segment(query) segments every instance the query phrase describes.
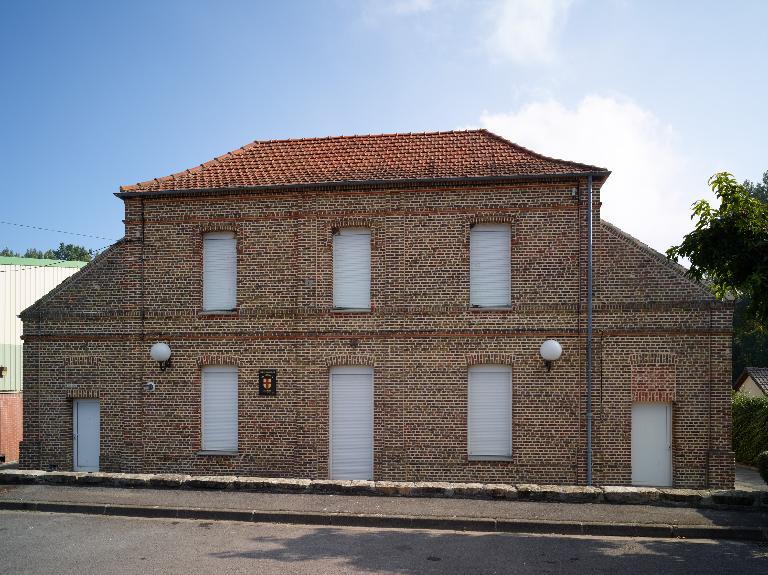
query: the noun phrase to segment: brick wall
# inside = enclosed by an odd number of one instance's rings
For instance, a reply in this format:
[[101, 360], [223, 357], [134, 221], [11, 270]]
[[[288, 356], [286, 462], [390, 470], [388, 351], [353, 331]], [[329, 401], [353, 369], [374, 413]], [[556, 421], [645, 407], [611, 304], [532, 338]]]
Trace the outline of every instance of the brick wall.
[[[126, 238], [25, 316], [25, 431], [22, 466], [65, 469], [72, 467], [72, 397], [78, 392], [100, 397], [102, 413], [102, 470], [161, 471], [313, 477], [328, 477], [329, 367], [358, 364], [374, 366], [374, 474], [376, 479], [544, 482], [562, 484], [585, 482], [585, 427], [586, 231], [582, 181], [504, 186], [322, 189], [221, 196], [126, 199]], [[732, 485], [733, 467], [730, 446], [730, 306], [718, 302], [651, 251], [610, 226], [595, 225], [594, 478], [599, 484], [628, 484], [631, 479], [631, 402], [656, 398], [673, 402], [673, 462], [675, 486]], [[513, 371], [513, 456], [511, 461], [468, 461], [466, 428], [468, 364], [509, 363]], [[512, 307], [504, 310], [474, 310], [469, 307], [469, 229], [477, 222], [507, 222], [512, 228]], [[239, 453], [235, 456], [200, 455], [200, 367], [217, 356], [239, 366]], [[349, 224], [372, 229], [372, 310], [363, 314], [332, 311], [332, 230]], [[238, 241], [238, 311], [232, 314], [202, 314], [202, 233], [223, 229], [235, 231]], [[537, 351], [546, 337], [555, 337], [563, 344], [563, 358], [547, 373]], [[166, 340], [173, 350], [173, 367], [162, 374], [147, 355], [151, 343]], [[257, 396], [257, 372], [277, 368], [280, 385], [277, 397]], [[154, 394], [142, 391], [145, 381], [157, 382]], [[594, 207], [599, 218], [599, 188]]]
[[22, 393], [0, 393], [0, 456], [4, 456], [5, 463], [19, 460], [19, 444], [22, 439]]

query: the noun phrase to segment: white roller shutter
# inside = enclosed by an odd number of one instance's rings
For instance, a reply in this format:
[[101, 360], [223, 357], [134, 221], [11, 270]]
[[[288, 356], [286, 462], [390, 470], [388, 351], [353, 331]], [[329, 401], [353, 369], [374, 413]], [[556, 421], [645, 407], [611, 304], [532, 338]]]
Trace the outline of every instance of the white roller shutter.
[[203, 367], [202, 374], [202, 451], [237, 451], [238, 443], [238, 372], [236, 367], [217, 367]]
[[333, 304], [335, 308], [346, 309], [370, 309], [371, 262], [371, 235], [369, 229], [361, 228], [346, 228], [340, 230], [333, 238]]
[[232, 232], [216, 232], [205, 234], [203, 242], [203, 310], [232, 310], [236, 308], [237, 263], [236, 240]]
[[338, 367], [331, 370], [331, 467], [330, 478], [335, 479], [355, 479], [372, 480], [373, 474], [373, 368], [357, 367]]
[[502, 307], [511, 305], [511, 229], [509, 225], [501, 224], [477, 224], [470, 231], [470, 302], [472, 306], [483, 307]]
[[511, 368], [504, 366], [476, 366], [469, 369], [468, 417], [468, 448], [470, 456], [511, 457], [512, 451], [512, 405]]

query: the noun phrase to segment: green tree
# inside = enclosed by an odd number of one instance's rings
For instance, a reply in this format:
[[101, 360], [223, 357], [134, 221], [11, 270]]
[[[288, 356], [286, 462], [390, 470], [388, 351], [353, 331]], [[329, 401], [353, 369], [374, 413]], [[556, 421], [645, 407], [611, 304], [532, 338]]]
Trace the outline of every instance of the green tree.
[[765, 204], [768, 203], [768, 170], [763, 175], [762, 182], [753, 183], [747, 180], [742, 184], [748, 193]]
[[722, 299], [729, 293], [738, 299], [749, 297], [746, 311], [762, 329], [768, 328], [768, 205], [750, 193], [748, 187], [738, 183], [731, 174], [723, 172], [714, 175], [708, 182], [720, 201], [720, 207], [715, 209], [705, 200], [700, 200], [693, 205], [692, 219], [698, 219], [694, 230], [684, 237], [682, 243], [667, 250], [667, 256], [676, 261], [681, 257], [688, 258], [691, 263], [689, 275], [698, 280], [707, 279], [715, 295]]
[[27, 249], [23, 256], [16, 252], [6, 247], [0, 251], [0, 256], [13, 257], [21, 257], [39, 259], [46, 259], [68, 261], [91, 261], [93, 254], [85, 247], [77, 245], [60, 243], [58, 249], [49, 249], [44, 251], [33, 248]]
[[92, 252], [82, 246], [71, 244], [60, 243], [59, 248], [53, 251], [53, 259], [72, 261], [90, 261], [93, 256]]
[[745, 296], [736, 302], [733, 320], [732, 372], [734, 383], [746, 367], [768, 367], [768, 331], [755, 321], [754, 316], [748, 311], [751, 301], [750, 296]]
[[[733, 377], [734, 382], [741, 374], [745, 367], [753, 366], [757, 367], [768, 366], [768, 331], [762, 327], [748, 311], [751, 298], [747, 295], [737, 301], [734, 313], [733, 328], [734, 332], [732, 353]], [[748, 193], [765, 204], [768, 203], [768, 170], [763, 175], [762, 182], [752, 183], [747, 179], [743, 184]]]
[[28, 258], [39, 259], [57, 259], [59, 258], [54, 258], [54, 254], [53, 250], [48, 250], [44, 251], [38, 250], [34, 248], [28, 248], [22, 257]]

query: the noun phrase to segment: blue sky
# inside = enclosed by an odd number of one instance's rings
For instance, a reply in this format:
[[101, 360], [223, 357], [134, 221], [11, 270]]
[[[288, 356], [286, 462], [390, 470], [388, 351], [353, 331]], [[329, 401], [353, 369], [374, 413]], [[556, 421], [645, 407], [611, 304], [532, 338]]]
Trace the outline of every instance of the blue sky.
[[[270, 2], [217, 0], [102, 2], [5, 1], [0, 9], [0, 60], [3, 69], [0, 112], [1, 220], [116, 239], [122, 236], [122, 202], [112, 195], [118, 187], [191, 167], [256, 139], [485, 127], [545, 154], [601, 165], [614, 170], [603, 194], [603, 216], [658, 249], [666, 249], [690, 229], [690, 202], [708, 195], [706, 180], [714, 171], [729, 170], [739, 179], [757, 180], [768, 167], [766, 87], [768, 2], [583, 0], [329, 0]], [[0, 224], [0, 245], [17, 249], [55, 247], [62, 240], [101, 249], [110, 240], [63, 235]]]

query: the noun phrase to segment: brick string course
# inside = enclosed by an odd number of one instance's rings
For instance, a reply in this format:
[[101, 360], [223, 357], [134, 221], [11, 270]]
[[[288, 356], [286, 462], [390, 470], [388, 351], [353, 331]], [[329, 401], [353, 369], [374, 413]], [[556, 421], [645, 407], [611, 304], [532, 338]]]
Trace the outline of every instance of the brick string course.
[[[374, 480], [584, 484], [586, 451], [585, 406], [586, 257], [585, 181], [502, 185], [389, 186], [246, 193], [240, 195], [125, 199], [125, 238], [24, 314], [25, 421], [21, 468], [72, 470], [72, 398], [100, 397], [102, 471], [329, 478], [329, 366], [361, 364], [375, 368]], [[719, 302], [657, 254], [600, 220], [600, 186], [595, 189], [595, 247], [594, 478], [597, 485], [631, 484], [631, 410], [633, 401], [672, 401], [674, 487], [732, 488], [734, 476], [730, 415], [731, 305]], [[513, 366], [513, 455], [511, 461], [469, 461], [467, 454], [467, 374], [469, 365], [491, 362]], [[472, 310], [469, 305], [469, 234], [473, 223], [508, 222], [512, 229], [512, 307], [507, 310]], [[200, 368], [218, 361], [239, 366], [239, 448], [236, 456], [201, 455]], [[372, 311], [363, 313], [332, 311], [332, 241], [334, 228], [366, 224], [372, 230]], [[237, 310], [232, 313], [202, 313], [202, 234], [222, 228], [236, 232], [238, 267]], [[173, 368], [161, 373], [148, 354], [151, 343], [163, 340], [173, 349]], [[537, 351], [546, 337], [557, 337], [564, 355], [548, 373]], [[278, 396], [258, 397], [257, 371], [270, 368], [278, 371]], [[156, 382], [156, 392], [143, 392], [146, 381]]]

